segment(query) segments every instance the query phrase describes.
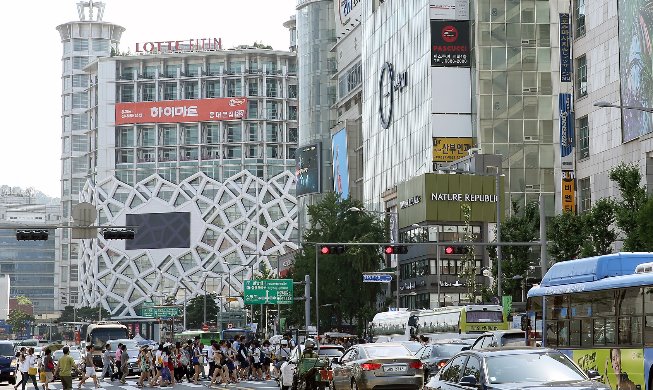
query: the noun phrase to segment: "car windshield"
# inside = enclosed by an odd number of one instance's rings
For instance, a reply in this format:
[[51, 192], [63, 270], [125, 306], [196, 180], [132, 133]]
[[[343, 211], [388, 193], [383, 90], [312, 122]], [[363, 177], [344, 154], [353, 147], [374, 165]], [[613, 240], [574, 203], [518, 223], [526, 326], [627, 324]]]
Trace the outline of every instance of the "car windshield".
[[13, 350], [13, 346], [10, 344], [0, 344], [0, 356], [13, 356], [14, 354]]
[[487, 371], [490, 384], [513, 383], [564, 381], [570, 381], [587, 380], [585, 376], [568, 358], [561, 354], [556, 352], [545, 352], [541, 353], [531, 353], [491, 356], [486, 358]]
[[376, 345], [370, 344], [370, 345], [363, 347], [365, 351], [370, 358], [380, 358], [410, 356], [413, 354], [405, 346], [401, 345]]
[[412, 354], [414, 354], [419, 350], [421, 349], [422, 345], [421, 343], [412, 341], [405, 341], [407, 342], [403, 342], [399, 343], [401, 344], [407, 348]]
[[523, 333], [507, 333], [509, 334], [504, 334], [502, 337], [502, 344], [503, 346], [514, 345], [519, 345], [524, 346], [525, 344], [525, 334]]
[[468, 347], [468, 344], [458, 343], [456, 344], [434, 344], [432, 350], [431, 355], [441, 357], [447, 357], [455, 355], [463, 349], [463, 347]]
[[343, 354], [342, 350], [340, 348], [330, 347], [320, 347], [319, 350], [318, 354], [319, 356], [338, 357], [342, 356]]
[[503, 315], [502, 311], [467, 311], [466, 314], [466, 320], [468, 323], [489, 322], [503, 322]]
[[[75, 350], [71, 350], [70, 349], [69, 354], [74, 360], [80, 360], [81, 358], [81, 354], [79, 351]], [[58, 361], [63, 355], [63, 351], [61, 350], [57, 350], [52, 353], [53, 360]]]

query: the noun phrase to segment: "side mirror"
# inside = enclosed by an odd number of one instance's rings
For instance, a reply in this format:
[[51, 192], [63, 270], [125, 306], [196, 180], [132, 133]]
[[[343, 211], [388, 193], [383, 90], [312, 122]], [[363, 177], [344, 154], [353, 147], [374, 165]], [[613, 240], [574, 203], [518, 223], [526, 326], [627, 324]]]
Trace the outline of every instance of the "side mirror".
[[462, 386], [471, 387], [476, 387], [477, 383], [476, 378], [472, 375], [466, 375], [468, 376], [463, 376], [460, 380], [458, 384]]
[[592, 380], [597, 381], [602, 379], [601, 375], [600, 374], [597, 370], [589, 370], [588, 369], [587, 374], [590, 380]]

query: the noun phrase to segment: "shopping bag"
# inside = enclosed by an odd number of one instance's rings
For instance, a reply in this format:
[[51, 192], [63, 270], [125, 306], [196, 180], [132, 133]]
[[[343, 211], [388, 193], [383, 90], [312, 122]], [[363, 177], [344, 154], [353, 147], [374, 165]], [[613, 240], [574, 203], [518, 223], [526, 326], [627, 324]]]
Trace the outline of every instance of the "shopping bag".
[[37, 368], [35, 367], [29, 367], [28, 370], [28, 375], [33, 376], [35, 376], [37, 373]]
[[46, 373], [43, 371], [41, 371], [39, 375], [40, 383], [45, 383], [46, 381]]

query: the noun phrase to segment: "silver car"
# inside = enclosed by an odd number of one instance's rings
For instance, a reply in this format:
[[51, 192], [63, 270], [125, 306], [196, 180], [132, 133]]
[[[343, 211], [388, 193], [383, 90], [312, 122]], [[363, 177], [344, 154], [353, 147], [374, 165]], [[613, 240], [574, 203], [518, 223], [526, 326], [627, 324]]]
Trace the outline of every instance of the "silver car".
[[411, 353], [407, 347], [398, 343], [371, 343], [352, 346], [342, 357], [332, 362], [333, 374], [332, 387], [337, 390], [348, 389], [373, 389], [377, 387], [390, 388], [398, 390], [407, 389], [421, 389], [424, 381], [424, 375], [421, 361]]

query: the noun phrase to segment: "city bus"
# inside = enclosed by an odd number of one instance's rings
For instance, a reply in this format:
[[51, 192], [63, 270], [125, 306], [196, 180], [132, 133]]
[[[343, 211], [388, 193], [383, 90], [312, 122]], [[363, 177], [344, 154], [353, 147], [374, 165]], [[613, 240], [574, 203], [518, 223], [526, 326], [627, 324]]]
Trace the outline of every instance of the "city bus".
[[200, 341], [203, 345], [208, 346], [210, 345], [210, 341], [213, 340], [220, 341], [220, 333], [218, 332], [197, 330], [188, 330], [174, 334], [174, 340], [184, 343], [190, 340], [194, 340], [196, 336], [200, 336]]
[[476, 305], [452, 306], [433, 309], [408, 311], [404, 310], [379, 313], [374, 317], [371, 327], [372, 335], [376, 338], [384, 336], [399, 340], [421, 335], [444, 333], [455, 333], [462, 334], [481, 333], [493, 330], [508, 330], [509, 324], [500, 305], [486, 305], [480, 304]]
[[103, 322], [92, 323], [87, 326], [85, 335], [86, 345], [92, 345], [96, 351], [101, 351], [109, 340], [125, 339], [128, 338], [128, 330], [126, 326], [117, 322], [101, 321]]
[[522, 326], [526, 332], [527, 343], [558, 349], [574, 360], [582, 369], [598, 371], [603, 381], [613, 389], [653, 389], [653, 253], [617, 253], [608, 255], [559, 262], [552, 266], [543, 278], [541, 284], [530, 289], [527, 298], [527, 317]]

